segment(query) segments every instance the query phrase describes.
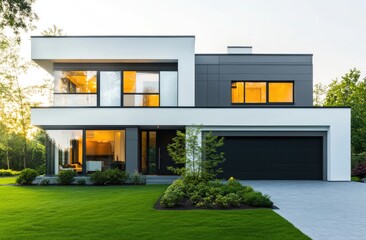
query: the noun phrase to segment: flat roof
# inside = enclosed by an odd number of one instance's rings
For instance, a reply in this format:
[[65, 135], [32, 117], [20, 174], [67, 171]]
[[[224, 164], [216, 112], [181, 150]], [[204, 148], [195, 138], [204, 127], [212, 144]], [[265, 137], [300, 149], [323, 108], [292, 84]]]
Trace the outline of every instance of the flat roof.
[[31, 36], [31, 38], [195, 38], [195, 36], [193, 35], [72, 35], [68, 36]]

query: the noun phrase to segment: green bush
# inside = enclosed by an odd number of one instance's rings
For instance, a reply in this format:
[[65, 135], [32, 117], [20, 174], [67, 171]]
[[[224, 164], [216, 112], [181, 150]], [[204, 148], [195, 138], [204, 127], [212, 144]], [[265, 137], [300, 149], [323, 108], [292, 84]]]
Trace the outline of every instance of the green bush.
[[227, 182], [228, 183], [222, 186], [222, 190], [224, 194], [234, 193], [238, 193], [237, 192], [242, 190], [243, 189], [243, 185], [238, 181], [234, 179], [230, 180]]
[[79, 178], [81, 179], [77, 179], [77, 185], [84, 186], [82, 185], [86, 185], [86, 179], [84, 178]]
[[108, 180], [105, 174], [103, 173], [105, 172], [97, 171], [91, 174], [91, 180], [93, 184], [98, 185], [104, 185], [106, 184]]
[[44, 164], [39, 165], [36, 169], [37, 171], [40, 175], [44, 175], [46, 171], [46, 165]]
[[132, 176], [131, 178], [131, 182], [135, 185], [142, 184], [143, 182], [142, 175], [137, 172], [135, 172]]
[[19, 175], [20, 173], [20, 171], [16, 171], [8, 169], [0, 169], [0, 177], [11, 176]]
[[120, 184], [125, 183], [128, 178], [128, 174], [124, 171], [122, 171], [118, 169], [109, 169], [104, 172], [106, 179], [106, 184]]
[[39, 175], [37, 171], [33, 169], [25, 168], [27, 169], [22, 170], [19, 176], [17, 177], [16, 182], [17, 184], [24, 185], [31, 185], [32, 183], [38, 175]]
[[39, 184], [39, 185], [46, 186], [50, 184], [50, 180], [48, 179], [42, 179]]
[[73, 183], [74, 177], [78, 174], [74, 171], [70, 170], [66, 170], [64, 171], [60, 171], [58, 175], [58, 183], [62, 185], [69, 185]]
[[168, 187], [160, 201], [161, 206], [167, 208], [172, 208], [178, 206], [179, 206], [185, 195], [184, 192], [184, 184], [182, 180], [178, 179], [179, 180], [176, 180]]
[[266, 195], [263, 195], [262, 193], [254, 191], [253, 191], [245, 194], [243, 200], [244, 203], [250, 206], [259, 207], [265, 207], [269, 208], [273, 206], [273, 202], [270, 200], [270, 196]]
[[351, 169], [353, 169], [358, 166], [356, 165], [362, 164], [366, 164], [366, 152], [361, 152], [363, 153], [356, 154], [352, 154], [351, 159]]

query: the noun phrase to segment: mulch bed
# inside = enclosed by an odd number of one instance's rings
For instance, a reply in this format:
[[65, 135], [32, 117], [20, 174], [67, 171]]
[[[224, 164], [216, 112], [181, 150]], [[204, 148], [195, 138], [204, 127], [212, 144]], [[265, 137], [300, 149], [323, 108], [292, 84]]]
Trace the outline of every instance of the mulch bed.
[[[242, 204], [238, 207], [234, 207], [222, 208], [218, 207], [210, 208], [200, 208], [193, 205], [189, 202], [189, 199], [184, 199], [180, 205], [181, 206], [179, 206], [172, 208], [165, 208], [160, 205], [160, 203], [161, 197], [160, 197], [154, 206], [154, 209], [159, 210], [203, 210], [242, 210], [259, 209], [263, 209], [265, 208], [249, 206], [244, 204]], [[275, 206], [273, 205], [274, 206], [270, 209], [280, 209]]]

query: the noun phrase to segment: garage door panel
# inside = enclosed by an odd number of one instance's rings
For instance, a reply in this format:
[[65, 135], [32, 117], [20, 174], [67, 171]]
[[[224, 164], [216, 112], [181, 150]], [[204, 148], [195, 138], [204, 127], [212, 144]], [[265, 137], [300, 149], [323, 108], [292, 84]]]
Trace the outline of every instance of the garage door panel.
[[323, 142], [322, 137], [225, 137], [225, 144], [221, 149], [225, 154], [226, 161], [223, 165], [224, 172], [219, 176], [225, 178], [233, 177], [241, 179], [318, 179], [322, 179]]

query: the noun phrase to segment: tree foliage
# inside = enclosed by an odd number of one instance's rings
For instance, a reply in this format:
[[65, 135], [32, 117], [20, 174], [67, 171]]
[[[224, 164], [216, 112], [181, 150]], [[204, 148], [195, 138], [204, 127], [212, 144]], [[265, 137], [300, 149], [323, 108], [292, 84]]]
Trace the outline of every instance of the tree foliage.
[[323, 93], [324, 103], [323, 101], [323, 106], [346, 106], [351, 107], [351, 129], [352, 153], [357, 154], [362, 152], [366, 152], [366, 77], [361, 80], [361, 72], [355, 68], [352, 69], [338, 80], [338, 79], [333, 80], [328, 86], [323, 86], [325, 89]]
[[[37, 14], [33, 12], [32, 4], [34, 3], [34, 0], [1, 0], [0, 7], [0, 29], [3, 29], [7, 27], [11, 28], [16, 35], [19, 35], [22, 30], [27, 31], [33, 27], [32, 25], [33, 21], [37, 20], [38, 18]], [[16, 39], [19, 40], [19, 38]]]
[[63, 36], [67, 34], [65, 34], [63, 29], [58, 27], [54, 24], [53, 25], [45, 30], [44, 30], [40, 33], [44, 36]]
[[218, 148], [224, 145], [224, 139], [212, 135], [212, 133], [201, 133], [201, 129], [198, 127], [188, 127], [185, 133], [178, 131], [176, 137], [173, 138], [173, 142], [168, 145], [168, 152], [177, 166], [167, 168], [177, 174], [181, 175], [184, 177], [191, 177], [195, 179], [212, 180], [223, 170], [219, 167], [225, 160], [223, 152], [219, 152]]

